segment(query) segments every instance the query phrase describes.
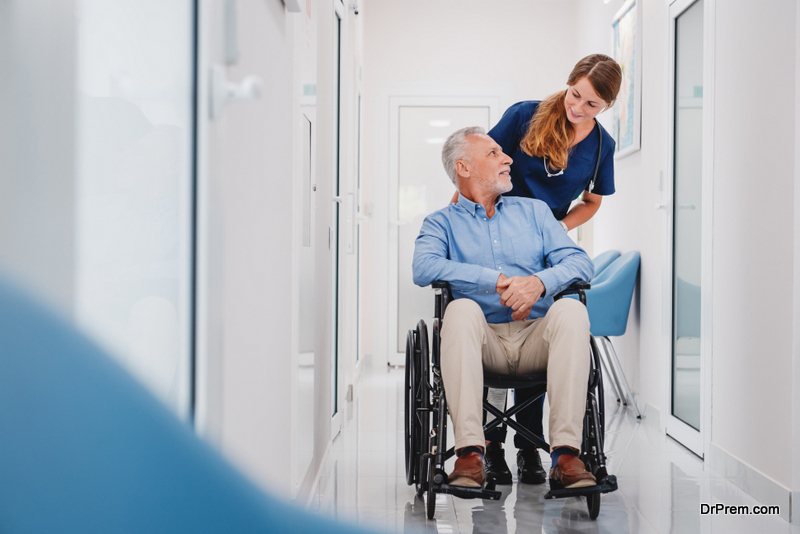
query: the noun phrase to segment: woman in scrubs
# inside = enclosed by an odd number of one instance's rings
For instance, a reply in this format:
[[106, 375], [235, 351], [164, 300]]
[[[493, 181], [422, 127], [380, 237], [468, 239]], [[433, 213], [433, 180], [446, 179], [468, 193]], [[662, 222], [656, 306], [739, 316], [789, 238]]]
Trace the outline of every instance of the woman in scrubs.
[[[525, 101], [512, 105], [488, 133], [513, 160], [511, 171], [512, 190], [507, 195], [535, 198], [546, 202], [565, 231], [572, 230], [590, 220], [600, 208], [602, 197], [614, 193], [614, 140], [594, 118], [612, 106], [620, 89], [622, 75], [620, 66], [609, 56], [594, 53], [579, 61], [569, 76], [566, 89], [541, 101]], [[502, 443], [505, 438], [505, 427], [499, 427], [486, 434], [487, 445], [485, 459], [488, 477], [500, 484], [510, 484], [513, 479], [504, 458]], [[537, 449], [527, 440], [516, 434], [517, 460], [520, 483], [544, 484], [546, 477]], [[542, 422], [543, 398], [517, 415], [518, 420], [535, 434], [543, 435]], [[525, 399], [526, 389], [517, 392], [517, 403]], [[504, 404], [504, 390], [499, 404]]]

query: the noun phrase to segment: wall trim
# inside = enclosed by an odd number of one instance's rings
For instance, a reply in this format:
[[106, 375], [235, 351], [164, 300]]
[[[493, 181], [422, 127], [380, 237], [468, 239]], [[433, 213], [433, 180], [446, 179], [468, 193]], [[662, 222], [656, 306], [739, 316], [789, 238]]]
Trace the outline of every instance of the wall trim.
[[[650, 403], [644, 403], [642, 410], [641, 409], [642, 416], [641, 421], [647, 426], [657, 429], [662, 432], [666, 432], [662, 423], [660, 410]], [[634, 395], [635, 402], [640, 402], [640, 395]], [[642, 406], [642, 403], [637, 405]]]
[[792, 491], [778, 482], [754, 468], [712, 442], [709, 447], [709, 452], [706, 462], [713, 472], [718, 474], [764, 505], [780, 505], [780, 517], [789, 523], [792, 516], [800, 516], [800, 510], [792, 511]]
[[327, 469], [328, 473], [330, 469], [328, 462], [331, 451], [333, 440], [331, 440], [326, 448], [318, 465], [309, 467], [309, 471], [314, 467], [316, 467], [316, 472], [311, 482], [310, 487], [307, 493], [302, 489], [302, 484], [294, 501], [300, 506], [307, 509], [315, 509], [319, 507], [319, 503], [321, 496], [319, 492], [321, 480]]

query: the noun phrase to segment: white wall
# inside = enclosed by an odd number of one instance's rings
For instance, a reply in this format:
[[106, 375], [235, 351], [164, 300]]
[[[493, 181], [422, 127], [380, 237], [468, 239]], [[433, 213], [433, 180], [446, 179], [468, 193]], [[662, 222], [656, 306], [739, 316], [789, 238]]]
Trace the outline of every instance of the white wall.
[[370, 311], [365, 311], [365, 317], [373, 318], [373, 323], [364, 325], [366, 352], [374, 354], [376, 362], [386, 362], [388, 343], [388, 319], [385, 305], [388, 293], [387, 264], [388, 221], [389, 101], [390, 96], [492, 96], [500, 98], [501, 110], [520, 100], [541, 99], [564, 88], [570, 71], [582, 55], [570, 24], [579, 18], [580, 1], [546, 0], [488, 3], [482, 0], [448, 0], [432, 2], [422, 0], [386, 1], [374, 0], [364, 3], [364, 121], [363, 168], [369, 184], [364, 191], [365, 201], [374, 205], [375, 215], [366, 228], [365, 242], [372, 245], [365, 262], [365, 281], [375, 289]]
[[[779, 408], [792, 405], [792, 287], [794, 195], [795, 77], [795, 2], [791, 0], [772, 1], [768, 10], [753, 2], [746, 5], [717, 1], [716, 34], [716, 88], [714, 220], [714, 343], [712, 440], [718, 446], [787, 487], [791, 486], [791, 474], [785, 461], [791, 457], [791, 411]], [[765, 107], [754, 103], [767, 101], [773, 104]], [[765, 455], [765, 445], [773, 452]]]
[[[290, 478], [290, 462], [274, 460], [291, 458], [290, 410], [276, 409], [290, 399], [292, 307], [291, 281], [292, 273], [292, 246], [288, 220], [292, 220], [292, 203], [279, 200], [292, 198], [292, 138], [291, 91], [292, 69], [291, 38], [282, 1], [237, 3], [238, 61], [226, 69], [228, 79], [237, 83], [249, 75], [259, 75], [265, 82], [260, 100], [230, 103], [217, 120], [209, 121], [207, 94], [201, 96], [199, 121], [205, 135], [199, 151], [208, 159], [201, 160], [201, 197], [200, 290], [203, 295], [202, 326], [199, 330], [204, 382], [198, 385], [206, 409], [205, 434], [220, 444], [222, 451], [261, 485], [285, 494]], [[222, 42], [223, 2], [203, 3], [204, 49], [200, 64], [201, 86], [212, 64], [224, 64]]]

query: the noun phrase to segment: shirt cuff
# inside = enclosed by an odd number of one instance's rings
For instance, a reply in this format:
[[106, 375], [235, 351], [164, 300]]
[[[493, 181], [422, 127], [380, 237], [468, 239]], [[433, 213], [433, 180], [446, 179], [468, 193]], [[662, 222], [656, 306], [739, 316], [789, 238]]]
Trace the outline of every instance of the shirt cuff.
[[557, 282], [555, 274], [549, 272], [546, 270], [535, 274], [541, 281], [545, 287], [545, 291], [542, 295], [542, 299], [546, 296], [551, 293], [552, 289], [555, 289]]
[[485, 268], [484, 267], [478, 281], [478, 292], [486, 294], [495, 293], [497, 288], [497, 282], [501, 272]]

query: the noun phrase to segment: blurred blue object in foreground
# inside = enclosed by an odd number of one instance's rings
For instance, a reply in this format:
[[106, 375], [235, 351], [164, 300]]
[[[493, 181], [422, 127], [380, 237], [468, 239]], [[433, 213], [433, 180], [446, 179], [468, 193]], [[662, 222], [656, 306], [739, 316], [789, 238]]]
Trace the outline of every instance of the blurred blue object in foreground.
[[278, 532], [335, 534], [362, 531], [358, 528], [313, 515], [289, 503], [265, 495], [196, 436], [109, 357], [66, 322], [6, 282], [0, 280], [0, 532], [5, 534], [26, 533], [199, 533]]

